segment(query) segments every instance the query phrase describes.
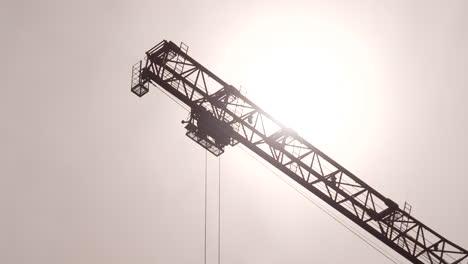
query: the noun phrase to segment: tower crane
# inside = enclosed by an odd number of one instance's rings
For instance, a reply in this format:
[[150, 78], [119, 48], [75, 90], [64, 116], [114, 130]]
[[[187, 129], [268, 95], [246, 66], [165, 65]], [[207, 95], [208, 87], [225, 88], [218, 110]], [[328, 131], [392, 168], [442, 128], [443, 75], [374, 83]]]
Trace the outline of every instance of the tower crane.
[[187, 136], [217, 157], [222, 154], [227, 146], [233, 146], [240, 143], [252, 151], [366, 231], [411, 262], [417, 264], [461, 264], [468, 256], [468, 251], [444, 237], [415, 218], [406, 210], [400, 208], [398, 204], [376, 190], [321, 151], [291, 129], [280, 123], [250, 100], [237, 89], [224, 81], [187, 54], [188, 48], [183, 42], [179, 47], [173, 42], [164, 40], [146, 52], [145, 58], [132, 67], [131, 91], [140, 97], [148, 93], [150, 85], [158, 86], [190, 108], [190, 117], [184, 122]]

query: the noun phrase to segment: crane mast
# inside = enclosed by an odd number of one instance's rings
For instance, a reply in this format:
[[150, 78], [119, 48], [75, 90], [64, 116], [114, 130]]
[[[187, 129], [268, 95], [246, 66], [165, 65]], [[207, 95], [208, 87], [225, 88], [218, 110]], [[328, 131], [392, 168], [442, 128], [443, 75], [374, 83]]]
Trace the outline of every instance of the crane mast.
[[146, 52], [146, 58], [134, 65], [132, 69], [131, 91], [141, 97], [147, 93], [151, 84], [159, 86], [191, 109], [190, 117], [184, 123], [187, 130], [186, 135], [216, 156], [221, 155], [226, 147], [241, 143], [262, 158], [365, 230], [413, 263], [422, 264], [453, 264], [460, 263], [468, 257], [468, 252], [428, 227], [404, 210], [399, 208], [398, 204], [381, 194], [296, 133], [276, 120], [250, 100], [234, 87], [225, 82], [187, 54], [188, 47], [182, 43], [180, 47], [170, 41], [164, 40]]

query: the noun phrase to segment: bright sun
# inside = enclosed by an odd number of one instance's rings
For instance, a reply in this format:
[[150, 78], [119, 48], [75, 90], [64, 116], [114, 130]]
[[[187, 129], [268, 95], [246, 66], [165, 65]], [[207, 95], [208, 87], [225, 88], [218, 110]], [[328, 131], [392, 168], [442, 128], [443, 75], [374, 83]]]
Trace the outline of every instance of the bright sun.
[[375, 77], [367, 50], [364, 45], [350, 35], [332, 28], [325, 28], [320, 31], [313, 31], [313, 34], [296, 36], [293, 31], [290, 36], [276, 36], [274, 32], [261, 36], [264, 40], [253, 43], [269, 43], [259, 47], [253, 47], [255, 53], [248, 65], [248, 77], [244, 83], [249, 97], [261, 107], [289, 127], [315, 141], [331, 140], [339, 136], [339, 129], [352, 120], [352, 116], [358, 114], [356, 105], [359, 101], [355, 94], [365, 93]]

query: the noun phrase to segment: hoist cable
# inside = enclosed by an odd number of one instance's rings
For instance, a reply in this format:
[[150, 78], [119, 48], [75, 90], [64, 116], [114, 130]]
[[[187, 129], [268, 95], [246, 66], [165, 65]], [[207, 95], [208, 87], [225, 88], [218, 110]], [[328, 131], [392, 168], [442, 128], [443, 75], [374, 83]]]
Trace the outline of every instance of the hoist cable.
[[218, 160], [218, 264], [220, 264], [220, 259], [221, 259], [220, 255], [221, 251], [221, 208], [221, 158], [219, 155]]
[[[291, 187], [297, 192], [311, 202], [321, 210], [331, 217], [337, 222], [355, 235], [364, 242], [370, 246], [390, 261], [396, 264], [401, 264], [397, 259], [381, 248], [376, 245], [376, 244], [354, 229], [346, 224], [336, 216], [320, 205], [313, 200], [290, 183], [288, 182], [270, 168], [260, 161], [241, 146], [240, 148], [258, 162], [266, 168], [281, 180], [287, 184]], [[204, 230], [205, 234], [204, 241], [204, 264], [206, 264], [207, 242], [207, 150], [205, 150], [205, 216], [205, 225]], [[218, 218], [218, 264], [220, 264], [220, 201], [219, 199]], [[173, 98], [163, 90], [157, 86], [156, 86], [162, 92], [181, 107], [188, 112], [191, 112], [188, 109]], [[220, 166], [219, 168], [219, 180], [220, 182]], [[220, 198], [220, 188], [218, 195]], [[221, 186], [219, 182], [219, 188]], [[220, 158], [219, 163], [220, 165]]]
[[205, 150], [205, 177], [204, 182], [205, 180], [205, 185], [204, 192], [205, 190], [204, 197], [204, 211], [205, 215], [204, 220], [204, 264], [206, 264], [207, 248], [207, 173], [208, 175], [207, 170], [208, 161], [207, 150]]

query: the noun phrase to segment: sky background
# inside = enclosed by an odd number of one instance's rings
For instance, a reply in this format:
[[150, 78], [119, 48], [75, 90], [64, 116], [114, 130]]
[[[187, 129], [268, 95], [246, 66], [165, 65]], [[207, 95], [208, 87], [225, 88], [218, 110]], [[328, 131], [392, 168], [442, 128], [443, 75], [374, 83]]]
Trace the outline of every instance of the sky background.
[[[0, 98], [1, 135], [0, 170], [0, 262], [10, 264], [203, 263], [204, 150], [186, 137], [181, 121], [188, 114], [156, 88], [141, 99], [130, 93], [131, 66], [144, 56], [145, 52], [163, 39], [188, 43], [190, 55], [231, 85], [244, 87], [252, 99], [377, 190], [401, 205], [407, 200], [412, 206], [415, 217], [453, 242], [468, 248], [468, 104], [468, 1], [219, 1], [1, 1], [0, 8], [2, 94]], [[221, 158], [222, 264], [291, 263], [392, 263], [327, 215], [238, 147], [228, 147]], [[217, 198], [218, 159], [209, 156], [208, 262], [216, 262]], [[398, 257], [380, 243], [375, 242], [389, 254]]]

